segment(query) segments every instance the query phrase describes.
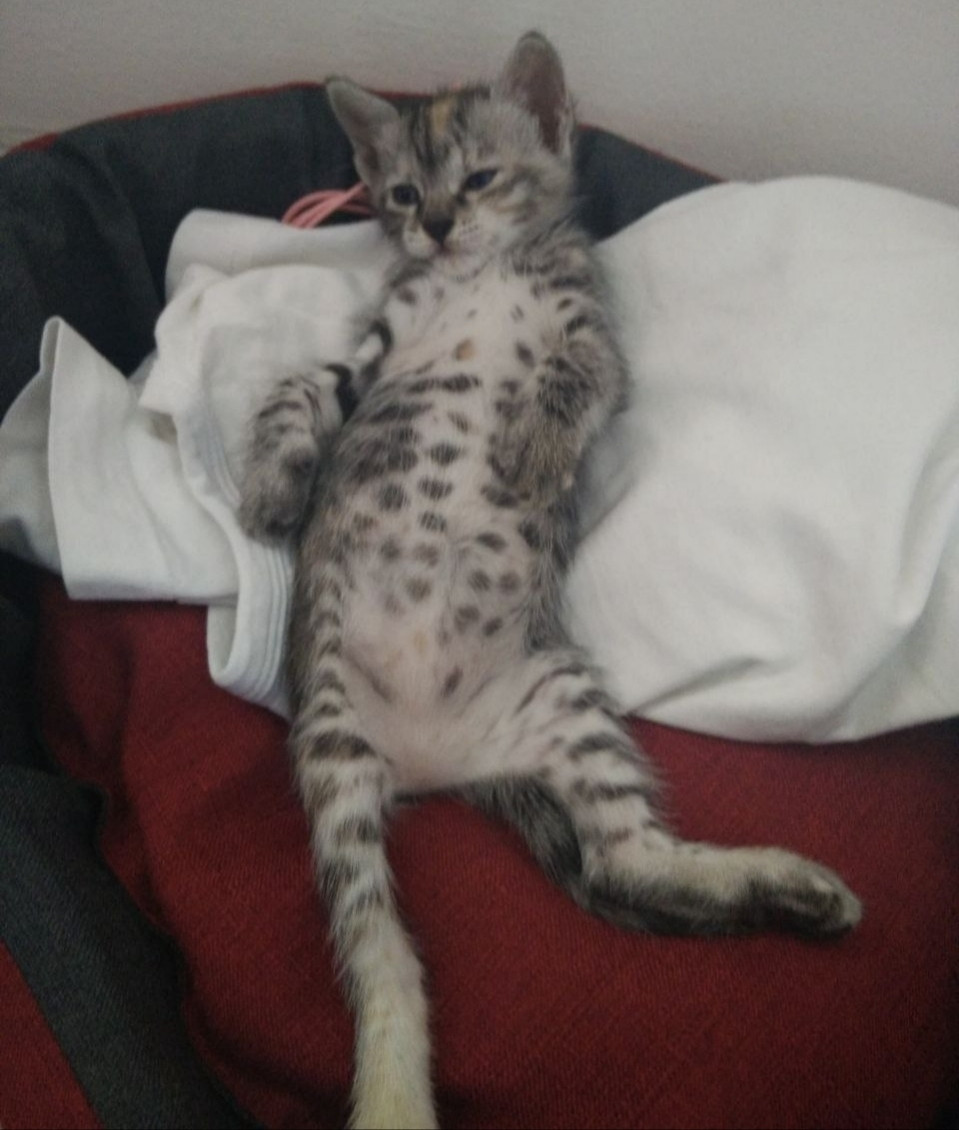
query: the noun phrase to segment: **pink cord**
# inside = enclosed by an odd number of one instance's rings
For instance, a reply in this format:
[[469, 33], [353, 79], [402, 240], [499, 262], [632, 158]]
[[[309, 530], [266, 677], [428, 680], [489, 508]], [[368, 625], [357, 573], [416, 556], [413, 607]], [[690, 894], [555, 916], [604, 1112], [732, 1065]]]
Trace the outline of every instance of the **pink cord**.
[[282, 222], [298, 228], [307, 229], [319, 226], [330, 216], [339, 211], [364, 216], [372, 216], [372, 209], [369, 203], [365, 185], [361, 182], [346, 190], [321, 190], [306, 195], [294, 202], [282, 217]]

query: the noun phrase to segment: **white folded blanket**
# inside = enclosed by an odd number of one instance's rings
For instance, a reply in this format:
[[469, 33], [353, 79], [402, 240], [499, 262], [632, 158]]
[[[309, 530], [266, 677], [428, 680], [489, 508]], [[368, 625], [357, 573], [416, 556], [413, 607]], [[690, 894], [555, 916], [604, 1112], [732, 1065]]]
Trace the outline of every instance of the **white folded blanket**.
[[[575, 637], [590, 648], [626, 709], [667, 723], [732, 737], [821, 741], [854, 738], [959, 711], [959, 328], [959, 211], [896, 191], [824, 177], [710, 188], [672, 201], [604, 244], [635, 388], [633, 403], [592, 457], [584, 539], [568, 583], [568, 622]], [[290, 591], [290, 552], [248, 541], [235, 522], [237, 459], [251, 406], [275, 376], [343, 357], [352, 334], [352, 319], [375, 295], [390, 253], [374, 223], [304, 233], [262, 220], [198, 211], [180, 225], [168, 262], [168, 305], [156, 327], [157, 350], [128, 382], [59, 318], [47, 323], [38, 373], [0, 425], [0, 546], [62, 572], [71, 596], [104, 599], [173, 599], [208, 604], [208, 654], [212, 677], [230, 691], [284, 713], [282, 654]]]

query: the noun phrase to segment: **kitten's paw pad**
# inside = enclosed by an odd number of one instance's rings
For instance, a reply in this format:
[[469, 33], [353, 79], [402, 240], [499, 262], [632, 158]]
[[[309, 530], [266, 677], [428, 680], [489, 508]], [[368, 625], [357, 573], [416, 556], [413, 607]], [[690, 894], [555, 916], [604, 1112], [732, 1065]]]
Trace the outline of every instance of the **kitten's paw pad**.
[[270, 541], [280, 540], [290, 535], [302, 521], [312, 493], [317, 465], [317, 453], [313, 447], [304, 447], [285, 452], [273, 462], [255, 461], [247, 469], [242, 486], [238, 516], [241, 527], [250, 536], [259, 540]]

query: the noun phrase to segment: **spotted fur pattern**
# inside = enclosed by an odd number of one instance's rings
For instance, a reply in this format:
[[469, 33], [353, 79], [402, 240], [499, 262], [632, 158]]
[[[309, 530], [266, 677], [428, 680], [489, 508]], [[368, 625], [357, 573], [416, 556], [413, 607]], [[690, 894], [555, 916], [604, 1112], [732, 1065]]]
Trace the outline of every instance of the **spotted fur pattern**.
[[384, 847], [384, 817], [396, 796], [452, 788], [518, 829], [547, 873], [586, 909], [631, 929], [710, 934], [780, 927], [812, 936], [838, 935], [858, 921], [859, 904], [834, 873], [780, 849], [723, 849], [680, 841], [657, 812], [655, 782], [596, 673], [560, 628], [560, 583], [575, 541], [577, 483], [584, 453], [625, 397], [625, 378], [592, 248], [570, 217], [572, 117], [559, 59], [536, 33], [523, 37], [497, 83], [396, 107], [340, 79], [328, 92], [386, 228], [403, 254], [352, 358], [279, 383], [254, 420], [240, 515], [249, 532], [262, 538], [295, 534], [298, 554], [288, 664], [295, 713], [290, 741], [298, 786], [311, 821], [314, 855], [357, 1025], [353, 1126], [435, 1126], [426, 999], [420, 965], [395, 905]]

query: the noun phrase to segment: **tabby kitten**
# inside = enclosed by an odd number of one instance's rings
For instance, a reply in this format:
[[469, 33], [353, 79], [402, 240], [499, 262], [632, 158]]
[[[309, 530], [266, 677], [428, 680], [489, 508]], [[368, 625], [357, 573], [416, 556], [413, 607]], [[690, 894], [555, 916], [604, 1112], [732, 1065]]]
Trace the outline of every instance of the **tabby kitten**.
[[241, 520], [252, 536], [296, 536], [297, 557], [288, 673], [294, 711], [290, 745], [298, 786], [311, 822], [313, 852], [355, 1018], [354, 1127], [435, 1126], [427, 1010], [421, 968], [394, 901], [384, 846], [384, 816], [397, 795], [454, 789], [518, 828], [545, 871], [585, 908], [630, 929], [715, 934], [779, 927], [814, 936], [838, 935], [858, 922], [860, 905], [834, 873], [780, 849], [725, 849], [680, 841], [657, 814], [655, 782], [586, 657], [565, 636], [560, 619], [561, 580], [575, 540], [577, 483], [584, 453], [625, 397], [626, 379], [592, 249], [571, 212], [573, 118], [560, 61], [546, 39], [532, 32], [521, 39], [497, 82], [396, 107], [345, 80], [331, 80], [327, 92], [382, 221], [400, 253], [378, 309], [351, 357], [321, 370], [280, 380], [254, 419], [242, 489]]

